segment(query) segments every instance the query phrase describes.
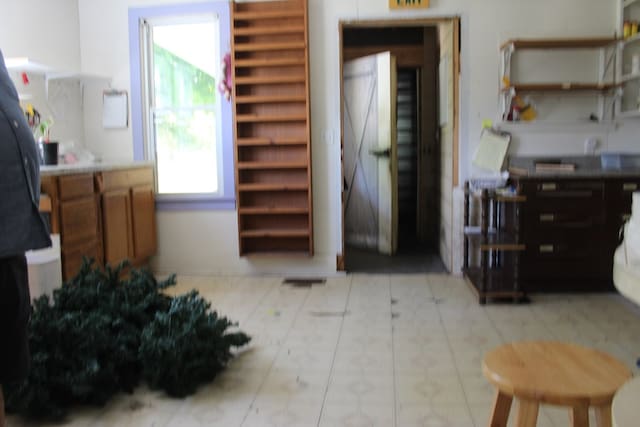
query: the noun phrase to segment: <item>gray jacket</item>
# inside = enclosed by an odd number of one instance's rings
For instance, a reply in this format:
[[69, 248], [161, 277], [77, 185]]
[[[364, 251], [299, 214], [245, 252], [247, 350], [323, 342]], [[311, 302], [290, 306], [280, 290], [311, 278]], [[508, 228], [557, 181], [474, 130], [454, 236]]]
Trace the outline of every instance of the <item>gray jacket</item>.
[[18, 100], [18, 94], [5, 66], [4, 59], [0, 51], [0, 258], [23, 254], [26, 250], [43, 248], [51, 245], [48, 229], [39, 213], [40, 180], [39, 173], [39, 159], [34, 139]]

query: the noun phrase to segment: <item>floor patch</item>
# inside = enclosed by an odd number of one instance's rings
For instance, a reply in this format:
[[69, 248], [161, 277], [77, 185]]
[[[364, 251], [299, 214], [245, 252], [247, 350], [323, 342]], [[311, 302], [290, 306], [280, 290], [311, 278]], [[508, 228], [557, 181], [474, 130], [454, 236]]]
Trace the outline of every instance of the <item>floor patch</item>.
[[307, 288], [313, 285], [323, 285], [326, 283], [326, 279], [322, 278], [285, 278], [282, 283], [284, 285], [289, 285], [294, 287], [298, 287]]

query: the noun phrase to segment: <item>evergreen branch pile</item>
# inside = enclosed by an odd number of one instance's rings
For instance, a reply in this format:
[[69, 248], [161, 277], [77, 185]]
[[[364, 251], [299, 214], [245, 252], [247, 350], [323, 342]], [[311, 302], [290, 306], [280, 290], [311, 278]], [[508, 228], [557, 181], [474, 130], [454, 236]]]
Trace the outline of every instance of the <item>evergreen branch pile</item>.
[[164, 390], [169, 395], [179, 397], [194, 393], [201, 384], [211, 381], [227, 364], [232, 356], [231, 347], [240, 347], [251, 341], [249, 336], [235, 329], [236, 324], [210, 310], [210, 304], [194, 291], [179, 297], [169, 297], [161, 291], [176, 284], [175, 274], [160, 283], [146, 270], [130, 269], [125, 279], [122, 273], [128, 264], [124, 263], [115, 268], [108, 266], [103, 270], [93, 267], [92, 262], [85, 260], [78, 275], [53, 292], [52, 301], [45, 295], [35, 300], [29, 330], [29, 339], [32, 357], [30, 374], [22, 383], [4, 385], [7, 411], [34, 418], [62, 419], [71, 405], [82, 404], [104, 405], [114, 394], [122, 391], [131, 392], [144, 379], [151, 388]]

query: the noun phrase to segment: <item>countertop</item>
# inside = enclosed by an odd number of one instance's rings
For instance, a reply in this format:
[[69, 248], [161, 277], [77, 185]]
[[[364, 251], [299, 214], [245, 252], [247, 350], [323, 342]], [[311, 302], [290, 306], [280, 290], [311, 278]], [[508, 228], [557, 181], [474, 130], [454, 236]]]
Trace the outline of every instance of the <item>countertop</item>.
[[132, 168], [154, 166], [153, 162], [141, 161], [131, 161], [129, 162], [107, 162], [85, 163], [50, 165], [42, 165], [40, 168], [40, 176], [52, 176], [85, 173], [89, 173]]
[[[623, 155], [606, 155], [604, 161], [601, 155], [591, 156], [539, 157], [511, 157], [508, 162], [509, 172], [512, 177], [551, 178], [555, 179], [562, 178], [598, 178], [635, 177], [640, 176], [640, 155], [630, 154]], [[541, 171], [536, 169], [536, 163], [553, 163], [563, 165], [574, 165], [575, 169], [570, 171], [550, 170]]]

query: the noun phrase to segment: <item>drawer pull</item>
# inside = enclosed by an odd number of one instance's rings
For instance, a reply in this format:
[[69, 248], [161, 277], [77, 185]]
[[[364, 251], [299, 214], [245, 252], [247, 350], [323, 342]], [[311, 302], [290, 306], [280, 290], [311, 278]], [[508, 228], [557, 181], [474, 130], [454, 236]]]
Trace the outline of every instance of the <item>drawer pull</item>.
[[555, 220], [555, 215], [553, 214], [540, 214], [540, 217], [539, 215], [540, 222], [554, 222]]
[[636, 183], [624, 183], [622, 187], [623, 189], [623, 191], [636, 191], [638, 188], [638, 184]]
[[628, 221], [631, 217], [631, 214], [622, 214], [621, 217], [624, 222]]
[[550, 244], [546, 244], [544, 245], [540, 245], [539, 248], [539, 252], [542, 253], [553, 253], [554, 251], [554, 245]]
[[557, 188], [557, 184], [555, 183], [542, 183], [541, 186], [541, 190], [544, 191], [555, 191]]

